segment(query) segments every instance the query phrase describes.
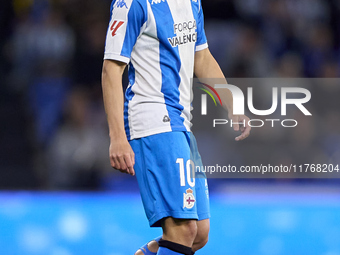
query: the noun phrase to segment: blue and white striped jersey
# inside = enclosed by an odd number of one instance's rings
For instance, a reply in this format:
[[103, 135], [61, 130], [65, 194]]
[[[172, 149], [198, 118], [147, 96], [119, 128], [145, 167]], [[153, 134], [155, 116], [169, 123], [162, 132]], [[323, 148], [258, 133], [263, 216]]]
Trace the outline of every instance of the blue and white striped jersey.
[[126, 91], [126, 99], [124, 112], [126, 133], [129, 140], [164, 132], [177, 131], [190, 131], [192, 85], [190, 80], [193, 76], [194, 60], [195, 51], [203, 50], [208, 47], [204, 29], [203, 14], [200, 0], [113, 0], [111, 7], [111, 18], [107, 34], [104, 59], [118, 60], [129, 64], [129, 85]]

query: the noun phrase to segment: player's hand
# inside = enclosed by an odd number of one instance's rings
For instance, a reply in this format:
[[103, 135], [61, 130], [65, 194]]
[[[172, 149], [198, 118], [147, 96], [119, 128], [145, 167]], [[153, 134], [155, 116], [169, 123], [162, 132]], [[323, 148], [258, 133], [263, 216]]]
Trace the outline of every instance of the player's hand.
[[112, 167], [120, 171], [121, 172], [129, 174], [133, 176], [135, 175], [134, 167], [135, 161], [135, 156], [133, 151], [130, 145], [126, 139], [122, 139], [124, 140], [113, 140], [111, 141], [109, 150], [110, 156], [110, 162]]
[[[234, 139], [237, 141], [240, 141], [245, 139], [246, 138], [250, 135], [251, 128], [248, 123], [249, 123], [249, 119], [247, 116], [243, 115], [233, 115], [228, 117], [230, 118], [228, 119], [232, 120], [233, 124], [233, 126], [234, 131], [241, 131], [241, 135], [240, 135]], [[238, 124], [239, 123], [245, 123], [243, 124]], [[233, 123], [238, 123], [236, 124]]]

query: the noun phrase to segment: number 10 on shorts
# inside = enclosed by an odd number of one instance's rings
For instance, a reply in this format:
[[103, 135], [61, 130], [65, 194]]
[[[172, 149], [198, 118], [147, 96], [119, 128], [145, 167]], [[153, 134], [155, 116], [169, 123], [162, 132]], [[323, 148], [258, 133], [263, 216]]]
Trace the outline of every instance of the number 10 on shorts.
[[[179, 163], [180, 179], [180, 186], [186, 186], [185, 175], [185, 171], [186, 173], [186, 179], [188, 184], [192, 187], [196, 186], [195, 185], [195, 165], [193, 161], [191, 159], [187, 160], [185, 166], [184, 163], [184, 159], [182, 158], [178, 158], [176, 162], [178, 165]], [[185, 170], [186, 167], [186, 172]]]

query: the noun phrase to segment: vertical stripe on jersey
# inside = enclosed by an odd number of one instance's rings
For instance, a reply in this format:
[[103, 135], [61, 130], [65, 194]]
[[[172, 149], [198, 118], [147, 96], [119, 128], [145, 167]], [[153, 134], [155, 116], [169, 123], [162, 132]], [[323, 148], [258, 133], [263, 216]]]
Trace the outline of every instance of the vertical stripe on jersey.
[[127, 23], [128, 29], [126, 29], [125, 37], [121, 53], [121, 55], [129, 58], [131, 57], [131, 53], [135, 44], [137, 40], [137, 39], [143, 31], [146, 25], [147, 17], [147, 13], [141, 11], [141, 10], [146, 9], [146, 2], [142, 1], [140, 2], [135, 0], [131, 0], [131, 4], [127, 17]]
[[[168, 112], [170, 120], [170, 123], [172, 130], [182, 127], [184, 121], [183, 117], [178, 117], [183, 113], [181, 113], [184, 108], [180, 103], [180, 95], [179, 86], [181, 82], [181, 79], [179, 74], [181, 66], [181, 62], [179, 54], [178, 48], [173, 51], [172, 47], [168, 41], [160, 42], [160, 66], [162, 73], [162, 87], [161, 91], [164, 95], [165, 102]], [[155, 18], [157, 30], [157, 34], [168, 34], [169, 37], [173, 37], [177, 35], [174, 34], [174, 26], [173, 28], [174, 21], [171, 15], [167, 15], [172, 12], [169, 7], [168, 2], [162, 2], [158, 4], [151, 5], [152, 10]], [[173, 54], [173, 56], [169, 56], [169, 54]]]
[[[162, 74], [160, 66], [160, 52], [159, 41], [155, 40], [157, 33], [155, 18], [152, 11], [150, 2], [146, 1], [146, 5], [148, 18], [147, 26], [143, 29], [144, 34], [140, 36], [135, 45], [134, 50], [131, 55], [131, 64], [136, 71], [134, 73], [134, 82], [130, 90], [135, 94], [129, 103], [129, 129], [130, 135], [129, 139], [133, 139], [137, 137], [152, 135], [156, 132], [168, 132], [172, 130], [169, 122], [163, 122], [163, 118], [165, 115], [169, 115], [164, 99], [164, 95], [161, 91], [162, 87]], [[145, 45], [149, 45], [149, 47], [145, 47]]]
[[[185, 108], [180, 116], [184, 119], [190, 120], [190, 112], [191, 100], [190, 96], [192, 95], [191, 83], [190, 78], [194, 71], [194, 61], [193, 63], [195, 53], [192, 46], [188, 42], [187, 44], [179, 45], [177, 46], [182, 65], [179, 71], [180, 80], [179, 89], [180, 94], [179, 103]], [[172, 1], [168, 1], [169, 7], [171, 11], [174, 23], [177, 23], [191, 20], [191, 21], [195, 20], [192, 9], [191, 1], [174, 0]], [[184, 125], [189, 132], [190, 129], [190, 122], [185, 120]], [[183, 6], [180, 10], [175, 6]], [[185, 114], [187, 118], [184, 117]], [[185, 19], [182, 18], [185, 17]]]
[[134, 92], [132, 91], [132, 87], [135, 83], [135, 71], [134, 67], [131, 62], [129, 65], [128, 75], [129, 77], [129, 85], [127, 89], [126, 88], [125, 97], [126, 99], [124, 105], [124, 122], [127, 138], [129, 141], [131, 136], [130, 133], [130, 129], [129, 122], [130, 124], [129, 115], [130, 117], [129, 110], [129, 104], [134, 96]]
[[198, 0], [199, 6], [198, 6], [192, 2], [192, 7], [193, 11], [196, 15], [197, 25], [197, 33], [198, 33], [196, 45], [196, 51], [199, 51], [204, 49], [208, 47], [207, 44], [207, 40], [204, 29], [204, 18], [203, 11], [201, 8], [201, 2], [202, 1]]

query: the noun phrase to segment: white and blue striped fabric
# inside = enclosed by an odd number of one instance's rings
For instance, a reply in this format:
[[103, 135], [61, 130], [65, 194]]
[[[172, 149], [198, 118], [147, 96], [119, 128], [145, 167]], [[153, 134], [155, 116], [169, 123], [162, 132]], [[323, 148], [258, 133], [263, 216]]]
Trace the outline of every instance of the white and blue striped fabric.
[[190, 131], [190, 117], [192, 88], [191, 80], [193, 76], [194, 60], [195, 51], [199, 51], [208, 47], [204, 29], [203, 13], [200, 0], [113, 0], [111, 7], [111, 18], [107, 34], [104, 59], [116, 60], [129, 64], [129, 85], [126, 92], [126, 100], [124, 112], [126, 133], [129, 140], [159, 133], [175, 131]]

